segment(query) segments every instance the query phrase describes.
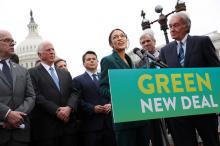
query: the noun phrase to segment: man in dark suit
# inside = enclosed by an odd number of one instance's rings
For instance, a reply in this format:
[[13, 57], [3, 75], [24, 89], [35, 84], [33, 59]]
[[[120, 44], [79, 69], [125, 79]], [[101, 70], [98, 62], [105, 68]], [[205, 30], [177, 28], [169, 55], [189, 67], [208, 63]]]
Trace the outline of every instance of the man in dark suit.
[[[189, 17], [183, 12], [179, 12], [171, 16], [169, 23], [171, 37], [176, 40], [167, 45], [161, 49], [160, 55], [160, 59], [164, 62], [171, 68], [179, 68], [183, 67], [187, 68], [196, 67], [216, 67], [220, 66], [220, 63], [215, 53], [215, 49], [209, 37], [205, 36], [191, 36], [188, 34], [190, 31], [191, 21]], [[195, 128], [198, 132], [198, 133], [202, 139], [204, 146], [219, 146], [218, 131], [218, 122], [216, 114], [203, 114], [205, 115], [186, 116], [182, 117], [170, 118], [167, 120], [170, 131], [174, 140], [175, 146], [198, 146]]]
[[54, 68], [55, 51], [53, 45], [49, 41], [44, 41], [39, 45], [38, 50], [38, 55], [41, 60], [41, 64], [29, 70], [34, 88], [36, 93], [36, 105], [32, 113], [31, 121], [32, 135], [32, 145], [41, 146], [76, 146], [75, 129], [75, 123], [76, 119], [75, 114], [77, 106], [77, 96], [75, 92], [72, 87], [72, 79], [70, 73], [62, 69]]
[[62, 69], [64, 69], [68, 71], [67, 64], [66, 60], [59, 58], [57, 59], [56, 59], [54, 63], [55, 67]]
[[79, 130], [80, 128], [80, 133], [82, 133], [82, 143], [81, 141], [82, 146], [114, 146], [116, 145], [115, 138], [113, 131], [111, 114], [106, 107], [107, 107], [109, 102], [111, 102], [106, 98], [102, 98], [100, 94], [99, 81], [98, 83], [99, 77], [99, 75], [97, 71], [98, 62], [96, 53], [92, 51], [87, 51], [83, 56], [82, 58], [84, 67], [85, 67], [86, 71], [84, 74], [78, 76], [73, 79], [73, 86], [80, 91], [79, 106], [80, 125]]
[[15, 41], [13, 40], [12, 36], [9, 32], [4, 30], [0, 30], [0, 146], [27, 146], [30, 139], [30, 127], [29, 114], [34, 106], [35, 100], [35, 96], [30, 76], [27, 70], [19, 65], [14, 63], [9, 59], [14, 50]]

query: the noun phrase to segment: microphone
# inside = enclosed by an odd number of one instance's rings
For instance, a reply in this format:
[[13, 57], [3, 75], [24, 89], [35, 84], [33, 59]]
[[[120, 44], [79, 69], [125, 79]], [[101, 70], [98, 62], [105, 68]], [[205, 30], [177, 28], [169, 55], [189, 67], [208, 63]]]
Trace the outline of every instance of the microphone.
[[158, 58], [153, 55], [147, 51], [143, 49], [141, 51], [142, 55], [144, 55], [145, 57], [145, 55], [149, 57], [153, 62], [154, 64], [162, 68], [167, 68], [168, 66]]
[[143, 60], [144, 58], [144, 56], [139, 48], [134, 48], [133, 51], [133, 53], [137, 55]]
[[143, 49], [141, 51], [142, 54], [148, 56], [151, 60], [156, 61], [160, 60], [153, 55], [147, 51]]
[[147, 55], [143, 55], [140, 49], [138, 48], [134, 48], [133, 50], [133, 54], [134, 53], [140, 57], [142, 61], [143, 59], [144, 63], [146, 63], [148, 69], [150, 66], [149, 60]]

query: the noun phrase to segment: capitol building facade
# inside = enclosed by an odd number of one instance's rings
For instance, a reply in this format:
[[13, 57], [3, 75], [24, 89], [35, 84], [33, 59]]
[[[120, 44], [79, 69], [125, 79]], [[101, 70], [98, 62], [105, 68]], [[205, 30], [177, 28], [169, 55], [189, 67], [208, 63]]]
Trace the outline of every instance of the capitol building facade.
[[37, 53], [38, 45], [43, 41], [42, 37], [38, 34], [38, 26], [35, 22], [34, 20], [32, 10], [30, 13], [30, 21], [28, 25], [29, 33], [25, 40], [20, 43], [19, 44], [15, 50], [15, 52], [19, 57], [19, 64], [26, 68], [30, 68], [35, 66], [35, 62], [39, 59]]
[[209, 36], [213, 43], [216, 49], [216, 53], [219, 59], [220, 59], [220, 33], [216, 32], [218, 31], [214, 31], [206, 35]]

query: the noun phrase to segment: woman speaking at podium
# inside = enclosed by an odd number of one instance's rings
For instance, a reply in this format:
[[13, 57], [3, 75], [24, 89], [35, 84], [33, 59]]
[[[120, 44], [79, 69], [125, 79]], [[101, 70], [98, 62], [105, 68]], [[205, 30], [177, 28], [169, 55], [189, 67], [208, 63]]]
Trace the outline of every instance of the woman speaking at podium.
[[[131, 69], [134, 67], [130, 57], [125, 53], [126, 48], [127, 50], [129, 40], [126, 34], [123, 30], [119, 29], [116, 29], [112, 30], [109, 36], [109, 44], [113, 49], [113, 53], [101, 59], [101, 75], [100, 86], [101, 90], [102, 98], [109, 98], [109, 102], [111, 101], [110, 98], [111, 98], [109, 81], [108, 72], [109, 69]], [[117, 146], [147, 146], [149, 142], [149, 136], [147, 128], [148, 121], [139, 121], [135, 122], [131, 122], [119, 123], [114, 124], [115, 135], [116, 135]], [[109, 112], [111, 112], [111, 103], [107, 104], [110, 105], [105, 109]]]

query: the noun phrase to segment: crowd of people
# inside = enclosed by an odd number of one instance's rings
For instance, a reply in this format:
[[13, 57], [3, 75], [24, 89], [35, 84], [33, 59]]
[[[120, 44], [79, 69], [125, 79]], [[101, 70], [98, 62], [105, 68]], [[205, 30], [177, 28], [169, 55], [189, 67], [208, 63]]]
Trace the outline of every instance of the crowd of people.
[[[131, 59], [125, 52], [128, 47], [129, 41], [127, 34], [121, 29], [118, 28], [111, 31], [108, 38], [109, 44], [113, 50], [111, 54], [102, 58], [100, 63], [101, 67], [101, 72], [97, 72], [98, 62], [98, 57], [94, 51], [86, 51], [82, 57], [82, 62], [85, 69], [84, 73], [72, 78], [67, 68], [67, 62], [63, 59], [56, 59], [55, 48], [51, 42], [47, 41], [43, 41], [38, 47], [37, 53], [39, 58], [34, 67], [28, 70], [19, 65], [19, 60], [14, 53], [14, 48], [15, 42], [10, 32], [4, 30], [0, 30], [0, 146], [149, 146], [150, 144], [154, 146], [166, 146], [165, 137], [160, 119], [128, 122], [114, 124], [112, 115], [111, 96], [108, 70], [113, 69], [123, 69], [144, 68], [161, 69], [150, 59], [148, 60], [150, 64], [149, 66], [142, 60], [134, 65]], [[161, 50], [156, 50], [156, 40], [152, 32], [144, 32], [140, 37], [140, 44], [143, 49], [157, 58], [161, 59], [169, 68], [213, 67], [220, 67], [220, 62], [216, 55], [214, 47], [209, 37], [205, 36], [193, 36], [189, 35], [191, 25], [191, 21], [187, 14], [183, 12], [179, 12], [172, 15], [169, 21], [170, 34], [174, 41], [161, 48]], [[175, 146], [198, 146], [197, 132], [201, 138], [204, 146], [220, 146], [218, 135], [218, 123], [217, 114], [208, 114], [169, 118], [165, 119], [167, 127], [172, 137]]]

